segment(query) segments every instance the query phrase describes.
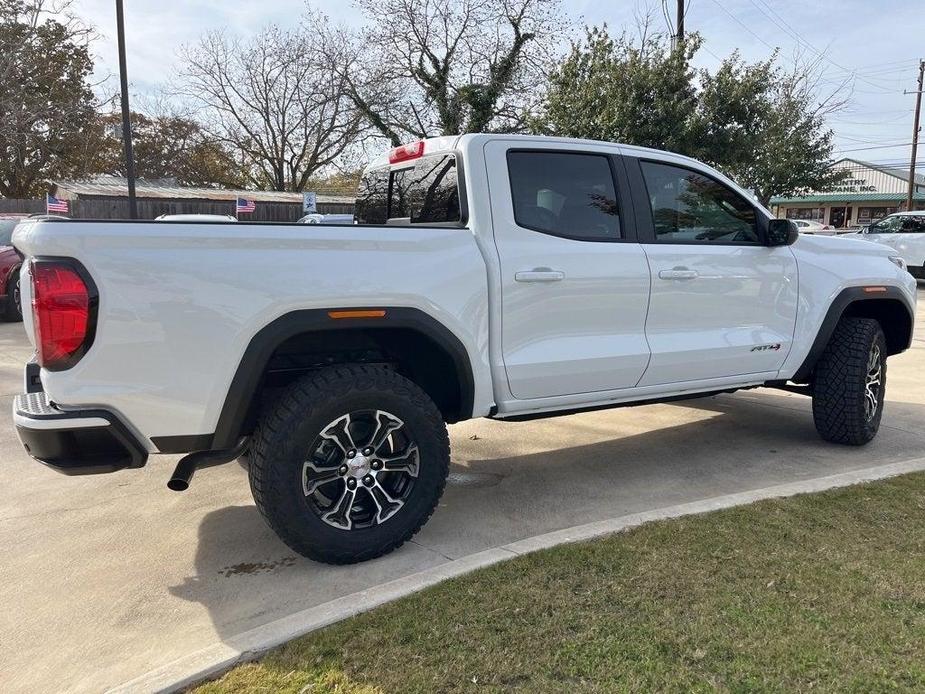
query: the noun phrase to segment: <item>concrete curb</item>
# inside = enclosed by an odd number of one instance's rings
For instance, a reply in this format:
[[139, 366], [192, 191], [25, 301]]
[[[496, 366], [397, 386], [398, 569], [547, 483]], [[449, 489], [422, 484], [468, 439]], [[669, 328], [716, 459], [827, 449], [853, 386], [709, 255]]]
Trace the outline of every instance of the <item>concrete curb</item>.
[[598, 521], [532, 537], [480, 552], [362, 591], [327, 602], [242, 633], [178, 659], [109, 690], [113, 692], [174, 692], [219, 675], [239, 663], [251, 660], [290, 640], [451, 578], [525, 554], [567, 543], [587, 540], [618, 532], [653, 521], [709, 512], [763, 500], [823, 491], [925, 470], [925, 457], [913, 460], [711, 498]]

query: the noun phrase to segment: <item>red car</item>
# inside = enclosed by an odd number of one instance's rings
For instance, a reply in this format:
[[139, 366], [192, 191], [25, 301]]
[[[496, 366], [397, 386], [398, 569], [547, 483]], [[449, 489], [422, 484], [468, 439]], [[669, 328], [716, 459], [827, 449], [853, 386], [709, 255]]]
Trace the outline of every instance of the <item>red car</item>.
[[0, 220], [0, 318], [7, 321], [22, 321], [22, 311], [20, 295], [19, 272], [22, 260], [17, 251], [12, 247], [11, 238], [14, 229], [25, 216], [2, 216]]

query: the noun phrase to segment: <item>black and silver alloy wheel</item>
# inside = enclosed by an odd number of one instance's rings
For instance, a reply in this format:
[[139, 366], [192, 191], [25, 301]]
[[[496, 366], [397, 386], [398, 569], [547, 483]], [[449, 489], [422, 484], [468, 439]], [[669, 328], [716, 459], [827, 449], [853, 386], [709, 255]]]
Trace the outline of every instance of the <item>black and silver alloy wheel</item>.
[[311, 506], [324, 522], [336, 528], [350, 530], [368, 527], [386, 522], [398, 512], [412, 491], [419, 469], [419, 449], [403, 421], [393, 414], [380, 410], [365, 410], [343, 415], [326, 426], [315, 441], [303, 468], [303, 490]]
[[275, 532], [290, 548], [312, 559], [341, 564], [367, 560], [392, 551], [413, 536], [433, 513], [445, 486], [449, 465], [449, 439], [442, 415], [427, 394], [413, 382], [386, 366], [346, 365], [320, 369], [295, 382], [262, 417], [251, 440], [249, 472], [251, 487], [258, 509]]
[[873, 421], [879, 411], [881, 399], [880, 394], [882, 383], [882, 365], [880, 345], [875, 342], [872, 346], [868, 357], [867, 368], [867, 372], [865, 382], [865, 414], [868, 422]]

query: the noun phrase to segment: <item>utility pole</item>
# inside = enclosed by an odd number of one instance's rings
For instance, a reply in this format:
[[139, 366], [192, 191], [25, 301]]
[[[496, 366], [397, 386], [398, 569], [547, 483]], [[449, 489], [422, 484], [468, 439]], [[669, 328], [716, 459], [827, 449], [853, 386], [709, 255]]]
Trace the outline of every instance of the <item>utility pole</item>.
[[123, 0], [116, 0], [116, 10], [118, 45], [120, 73], [121, 92], [122, 130], [128, 189], [129, 207], [129, 214], [131, 219], [138, 219], [135, 185], [135, 175], [129, 102], [124, 23]]
[[917, 156], [917, 151], [920, 123], [920, 116], [923, 87], [923, 78], [925, 78], [925, 60], [920, 60], [918, 82], [918, 87], [916, 93], [916, 105], [914, 113], [914, 124], [908, 188], [906, 209], [910, 212], [913, 208], [913, 201], [915, 186], [915, 176]]
[[677, 0], [677, 14], [676, 37], [677, 45], [680, 45], [684, 40], [685, 31], [684, 24], [685, 4], [685, 0]]

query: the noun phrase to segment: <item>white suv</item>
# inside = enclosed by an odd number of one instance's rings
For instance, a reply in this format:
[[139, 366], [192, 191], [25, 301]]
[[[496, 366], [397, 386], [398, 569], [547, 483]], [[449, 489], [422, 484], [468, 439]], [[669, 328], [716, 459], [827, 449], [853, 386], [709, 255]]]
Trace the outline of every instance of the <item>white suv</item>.
[[883, 218], [872, 224], [862, 233], [867, 240], [874, 241], [892, 247], [897, 251], [897, 255], [905, 261], [908, 270], [916, 279], [925, 280], [925, 210], [895, 213]]

